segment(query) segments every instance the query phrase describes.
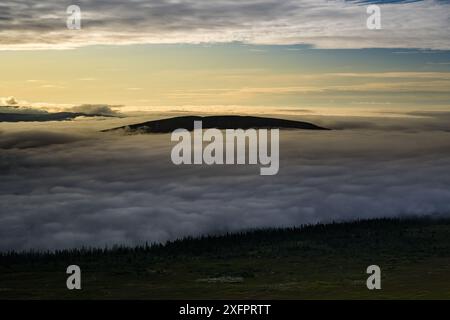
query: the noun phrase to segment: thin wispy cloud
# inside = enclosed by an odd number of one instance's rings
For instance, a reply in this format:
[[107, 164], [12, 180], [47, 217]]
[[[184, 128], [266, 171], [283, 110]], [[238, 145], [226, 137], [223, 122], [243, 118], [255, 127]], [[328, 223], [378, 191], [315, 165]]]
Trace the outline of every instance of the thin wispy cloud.
[[277, 0], [212, 1], [194, 0], [179, 1], [161, 0], [124, 2], [116, 0], [77, 1], [82, 11], [82, 30], [67, 30], [66, 25], [66, 8], [70, 3], [53, 0], [45, 0], [37, 3], [31, 0], [21, 0], [0, 4], [0, 50], [53, 49], [67, 49], [96, 44], [190, 43], [241, 42], [255, 44], [308, 44], [320, 48], [417, 48], [450, 49], [449, 27], [450, 11], [450, 3], [436, 0], [414, 1], [375, 1], [381, 8], [382, 30], [368, 30], [366, 26], [366, 7], [369, 1]]

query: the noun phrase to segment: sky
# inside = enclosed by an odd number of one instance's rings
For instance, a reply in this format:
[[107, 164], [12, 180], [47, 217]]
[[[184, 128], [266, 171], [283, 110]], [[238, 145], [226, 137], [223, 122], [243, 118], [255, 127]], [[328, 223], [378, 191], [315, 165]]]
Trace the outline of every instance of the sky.
[[[227, 106], [270, 108], [292, 108], [321, 110], [325, 113], [338, 109], [349, 114], [362, 110], [448, 110], [450, 98], [450, 3], [446, 1], [348, 1], [286, 0], [206, 1], [194, 0], [180, 1], [162, 0], [146, 1], [138, 0], [125, 2], [116, 0], [78, 1], [81, 11], [82, 30], [67, 30], [66, 25], [68, 2], [51, 0], [39, 1], [19, 0], [0, 3], [0, 74], [0, 98], [4, 105], [13, 96], [17, 104], [55, 109], [84, 104], [103, 104], [121, 107], [122, 111], [150, 110], [167, 107], [201, 107], [205, 110]], [[374, 3], [380, 5], [382, 29], [367, 30], [367, 5]]]

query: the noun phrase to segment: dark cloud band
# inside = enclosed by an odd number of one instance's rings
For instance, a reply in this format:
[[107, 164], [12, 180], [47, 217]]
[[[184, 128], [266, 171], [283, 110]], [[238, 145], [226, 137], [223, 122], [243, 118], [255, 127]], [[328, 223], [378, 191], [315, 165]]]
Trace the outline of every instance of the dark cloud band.
[[309, 44], [322, 48], [368, 48], [377, 47], [450, 49], [450, 41], [448, 32], [450, 13], [448, 2], [432, 0], [420, 1], [377, 1], [381, 8], [382, 30], [368, 30], [366, 26], [366, 1], [287, 0], [247, 0], [243, 1], [227, 0], [215, 1], [193, 0], [174, 1], [166, 0], [136, 0], [132, 1], [112, 0], [81, 0], [77, 2], [82, 11], [82, 30], [66, 30], [66, 8], [73, 3], [67, 1], [47, 0], [37, 2], [30, 0], [19, 0], [0, 4], [0, 50], [17, 49], [71, 48], [95, 44], [170, 43], [231, 42], [236, 41], [261, 44]]

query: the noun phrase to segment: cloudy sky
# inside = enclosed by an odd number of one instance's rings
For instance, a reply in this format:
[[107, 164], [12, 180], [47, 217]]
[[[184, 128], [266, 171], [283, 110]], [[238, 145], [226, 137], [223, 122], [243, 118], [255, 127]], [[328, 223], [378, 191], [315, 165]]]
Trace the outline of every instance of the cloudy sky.
[[[271, 0], [219, 1], [185, 0], [120, 1], [115, 0], [78, 1], [81, 11], [82, 30], [66, 29], [66, 7], [73, 2], [50, 0], [39, 1], [19, 0], [0, 3], [0, 59], [1, 63], [0, 96], [5, 100], [12, 96], [23, 104], [40, 106], [94, 104], [123, 105], [130, 110], [170, 106], [209, 106], [312, 107], [328, 111], [332, 108], [371, 109], [406, 107], [418, 109], [442, 110], [448, 108], [450, 72], [450, 1], [371, 1]], [[380, 6], [382, 29], [367, 30], [367, 5], [376, 3]]]
[[[450, 13], [448, 1], [431, 0], [421, 1], [383, 1], [267, 0], [244, 0], [240, 1], [224, 0], [214, 1], [192, 0], [177, 1], [171, 0], [135, 0], [131, 1], [109, 0], [90, 0], [70, 1], [48, 0], [37, 2], [30, 0], [5, 1], [0, 7], [1, 49], [68, 48], [95, 44], [166, 43], [203, 43], [240, 41], [252, 44], [308, 44], [321, 48], [369, 48], [392, 47], [415, 48], [448, 49], [450, 44], [450, 37], [448, 33], [448, 24]], [[366, 27], [366, 6], [371, 3], [379, 4], [382, 10], [382, 22], [383, 32], [371, 32]], [[66, 9], [70, 4], [76, 4], [81, 8], [83, 32], [65, 31]]]
[[[232, 0], [207, 1], [201, 0], [117, 0], [75, 1], [81, 8], [82, 30], [66, 29], [66, 8], [75, 2], [54, 0], [16, 0], [0, 2], [0, 250], [47, 249], [163, 241], [185, 236], [262, 227], [286, 226], [337, 220], [409, 215], [449, 215], [450, 208], [450, 2], [435, 0], [416, 1]], [[127, 135], [99, 132], [104, 129], [176, 115], [209, 113], [267, 115], [309, 121], [335, 130], [324, 132], [291, 131], [281, 133], [279, 175], [261, 178], [258, 166], [174, 166], [170, 160], [171, 143], [169, 135]], [[381, 30], [370, 30], [366, 28], [367, 6], [375, 3], [381, 8]], [[62, 111], [72, 114], [64, 121], [44, 121], [49, 113]], [[17, 122], [23, 114], [37, 116], [35, 122]]]

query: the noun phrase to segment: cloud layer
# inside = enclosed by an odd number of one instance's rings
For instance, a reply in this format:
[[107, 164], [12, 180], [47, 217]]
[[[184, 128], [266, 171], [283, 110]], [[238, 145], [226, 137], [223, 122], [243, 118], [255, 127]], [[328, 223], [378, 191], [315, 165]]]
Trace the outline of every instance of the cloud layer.
[[450, 49], [449, 24], [450, 6], [448, 2], [434, 0], [416, 1], [396, 1], [392, 3], [380, 2], [381, 12], [382, 30], [368, 30], [366, 26], [367, 15], [366, 10], [367, 4], [363, 1], [285, 0], [249, 0], [239, 1], [225, 0], [217, 1], [187, 0], [183, 1], [157, 0], [148, 1], [140, 0], [125, 2], [121, 0], [82, 0], [77, 2], [82, 11], [82, 30], [66, 30], [66, 8], [70, 3], [53, 0], [48, 0], [37, 2], [30, 0], [19, 0], [0, 4], [0, 50], [27, 49], [63, 49], [95, 44], [166, 43], [189, 43], [242, 41], [246, 43], [267, 44], [294, 44], [305, 43], [321, 48], [352, 48], [385, 47]]
[[0, 98], [0, 101], [8, 105], [0, 105], [0, 122], [10, 122], [33, 121], [56, 121], [71, 120], [76, 118], [85, 116], [90, 117], [102, 116], [111, 117], [116, 117], [122, 115], [112, 108], [121, 107], [116, 105], [112, 106], [105, 104], [86, 104], [68, 107], [49, 106], [43, 107], [22, 105], [23, 102], [19, 103], [13, 96], [8, 98]]
[[[170, 160], [170, 137], [166, 135], [148, 135], [126, 136], [99, 133], [81, 137], [68, 131], [63, 134], [48, 129], [43, 132], [12, 131], [0, 134], [0, 250], [21, 249], [48, 249], [119, 244], [131, 245], [150, 241], [163, 241], [189, 235], [241, 230], [248, 228], [291, 226], [322, 221], [379, 217], [384, 216], [450, 214], [450, 133], [439, 131], [404, 132], [361, 129], [324, 132], [295, 131], [282, 133], [280, 167], [279, 175], [271, 177], [259, 177], [259, 166], [174, 166]], [[38, 145], [29, 145], [34, 140], [41, 141]]]

